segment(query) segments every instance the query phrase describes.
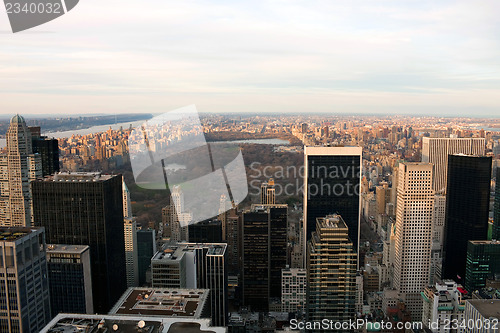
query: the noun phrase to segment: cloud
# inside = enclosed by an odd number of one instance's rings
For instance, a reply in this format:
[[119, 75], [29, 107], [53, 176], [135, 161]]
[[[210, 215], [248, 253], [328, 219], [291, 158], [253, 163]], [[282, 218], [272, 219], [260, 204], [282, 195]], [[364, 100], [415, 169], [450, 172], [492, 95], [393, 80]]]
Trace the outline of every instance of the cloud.
[[[63, 17], [35, 30], [54, 33], [0, 34], [0, 98], [7, 104], [0, 112], [12, 113], [18, 110], [41, 108], [40, 112], [67, 112], [58, 103], [65, 100], [75, 113], [104, 112], [112, 108], [116, 112], [160, 112], [165, 110], [162, 105], [199, 103], [200, 111], [285, 111], [290, 108], [307, 111], [332, 108], [363, 112], [397, 108], [398, 113], [413, 112], [417, 106], [428, 107], [430, 102], [446, 111], [463, 105], [463, 96], [486, 112], [500, 103], [494, 96], [499, 91], [500, 47], [496, 34], [500, 25], [495, 17], [500, 5], [495, 1], [360, 1], [256, 1], [251, 3], [240, 1], [175, 1], [87, 0]], [[8, 23], [0, 17], [0, 29]]]

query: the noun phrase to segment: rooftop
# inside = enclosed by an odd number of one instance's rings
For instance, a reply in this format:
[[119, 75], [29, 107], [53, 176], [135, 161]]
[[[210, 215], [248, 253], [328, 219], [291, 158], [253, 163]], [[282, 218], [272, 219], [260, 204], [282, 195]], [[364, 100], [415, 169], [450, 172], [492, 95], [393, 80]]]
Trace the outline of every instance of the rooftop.
[[68, 314], [59, 314], [39, 333], [78, 333], [82, 332], [89, 333], [107, 333], [111, 332], [130, 333], [225, 333], [228, 329], [221, 327], [210, 327], [210, 319], [165, 318], [138, 316], [94, 315]]
[[56, 244], [47, 244], [47, 253], [63, 253], [80, 254], [84, 252], [89, 249], [89, 245], [76, 245]]
[[115, 306], [111, 309], [110, 314], [125, 315], [140, 315], [170, 317], [184, 317], [201, 318], [204, 307], [208, 298], [209, 290], [205, 289], [169, 289], [161, 288], [157, 289], [147, 288], [129, 288], [119, 300]]
[[336, 214], [331, 214], [333, 215], [328, 215], [325, 217], [317, 218], [317, 222], [319, 222], [320, 223], [322, 228], [347, 228], [347, 226], [343, 219], [340, 215]]
[[37, 230], [36, 228], [18, 227], [2, 227], [4, 228], [0, 228], [0, 241], [14, 241], [19, 239]]
[[186, 252], [194, 251], [195, 249], [204, 248], [208, 248], [207, 255], [218, 256], [224, 255], [228, 244], [222, 243], [196, 243], [172, 242], [165, 244], [162, 251], [158, 251], [153, 257], [152, 260], [157, 260], [180, 261]]
[[49, 176], [43, 178], [43, 181], [60, 182], [90, 182], [105, 181], [115, 177], [115, 175], [103, 174], [100, 172], [60, 172], [53, 175]]
[[471, 300], [467, 300], [483, 317], [488, 318], [496, 318], [500, 319], [500, 300], [489, 300], [477, 299], [473, 299]]

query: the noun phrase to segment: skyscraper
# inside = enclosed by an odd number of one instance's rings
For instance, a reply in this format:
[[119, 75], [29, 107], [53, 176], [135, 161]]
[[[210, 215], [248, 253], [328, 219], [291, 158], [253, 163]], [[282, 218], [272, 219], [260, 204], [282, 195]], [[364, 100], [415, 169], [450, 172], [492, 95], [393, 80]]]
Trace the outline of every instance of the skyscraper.
[[396, 220], [395, 260], [394, 271], [394, 287], [401, 295], [411, 313], [412, 320], [422, 320], [422, 301], [420, 293], [429, 285], [433, 215], [434, 211], [435, 193], [432, 187], [433, 175], [433, 165], [428, 163], [402, 163], [399, 166], [398, 197]]
[[50, 321], [51, 317], [48, 280], [47, 275], [46, 246], [43, 228], [17, 228], [0, 228], [0, 275], [0, 332], [8, 332], [37, 333]]
[[274, 179], [270, 178], [268, 182], [266, 182], [262, 183], [261, 188], [261, 204], [275, 204], [275, 194]]
[[342, 216], [349, 230], [349, 237], [353, 243], [355, 251], [357, 252], [359, 240], [360, 198], [362, 147], [304, 147], [304, 156], [305, 175], [304, 184], [304, 220], [306, 236], [304, 240], [310, 240], [312, 232], [316, 229], [316, 219], [332, 214], [338, 214]]
[[151, 265], [151, 259], [154, 255], [156, 251], [156, 244], [155, 229], [142, 229], [137, 231], [138, 262], [139, 280], [139, 286], [143, 286], [146, 282], [146, 273]]
[[189, 237], [189, 242], [196, 243], [219, 243], [223, 242], [223, 237], [222, 222], [217, 219], [209, 219], [188, 226]]
[[108, 311], [126, 289], [126, 273], [124, 235], [122, 192], [122, 175], [106, 175], [96, 172], [94, 173], [60, 173], [32, 182], [34, 222], [36, 226], [45, 226], [47, 241], [53, 244], [90, 245], [94, 307], [94, 311], [101, 313]]
[[242, 256], [243, 268], [242, 272], [243, 278], [243, 301], [245, 305], [251, 306], [253, 311], [268, 311], [269, 307], [269, 298], [281, 297], [281, 270], [286, 268], [287, 258], [287, 205], [253, 205], [251, 210], [243, 213], [242, 226], [242, 241], [243, 251]]
[[442, 277], [446, 279], [457, 279], [461, 284], [465, 276], [467, 249], [468, 240], [487, 240], [491, 171], [492, 161], [491, 157], [474, 156], [461, 154], [459, 155], [450, 155], [448, 159], [448, 176], [444, 247], [443, 254], [443, 270]]
[[40, 136], [38, 127], [38, 133], [34, 134], [32, 131], [32, 143], [33, 153], [40, 155], [42, 171], [42, 176], [47, 176], [59, 172], [60, 168], [59, 163], [59, 153], [58, 140], [53, 138], [49, 138], [45, 136]]
[[40, 155], [33, 154], [31, 137], [31, 133], [27, 126], [23, 117], [18, 114], [11, 119], [7, 134], [7, 153], [0, 155], [0, 167], [7, 172], [0, 172], [0, 226], [29, 226], [31, 223], [31, 194], [29, 184], [31, 181], [42, 175]]
[[139, 286], [138, 252], [137, 239], [137, 223], [135, 218], [124, 218], [124, 230], [125, 252], [126, 271], [127, 279], [127, 287], [135, 287]]
[[317, 220], [317, 226], [308, 245], [307, 260], [307, 299], [306, 308], [308, 321], [321, 321], [325, 319], [332, 320], [337, 322], [354, 320], [355, 316], [356, 284], [357, 256], [352, 242], [349, 238], [348, 226], [340, 215], [329, 215]]
[[499, 240], [500, 240], [500, 168], [497, 168], [496, 175], [495, 199], [494, 208], [494, 221], [493, 228], [492, 239]]
[[51, 307], [52, 311], [52, 317], [60, 313], [81, 313], [94, 314], [93, 307], [92, 282], [90, 263], [90, 250], [88, 245], [77, 245], [47, 244], [47, 260]]
[[495, 277], [500, 275], [500, 240], [490, 241], [483, 240], [483, 241], [468, 241], [466, 264], [465, 287], [471, 293], [486, 286], [486, 279], [490, 279], [495, 280]]
[[210, 290], [211, 317], [213, 325], [226, 326], [228, 314], [227, 288], [226, 244], [220, 243], [182, 243], [170, 242], [165, 245], [162, 251], [157, 252], [151, 260], [152, 280], [152, 286], [155, 288], [179, 288], [196, 289], [201, 288]]
[[422, 140], [422, 162], [427, 163], [432, 163], [434, 166], [434, 184], [433, 189], [439, 193], [444, 193], [447, 188], [448, 162], [448, 156], [454, 154], [483, 155], [485, 154], [485, 138], [434, 138], [424, 137]]
[[132, 216], [132, 208], [131, 203], [130, 192], [127, 186], [123, 180], [122, 186], [122, 190], [123, 208], [123, 214], [124, 218], [131, 218]]
[[175, 186], [171, 189], [170, 204], [166, 212], [167, 216], [167, 222], [171, 230], [170, 235], [171, 241], [177, 242], [182, 241], [188, 241], [188, 226], [192, 219], [192, 215], [188, 212], [184, 212], [184, 194], [179, 186]]

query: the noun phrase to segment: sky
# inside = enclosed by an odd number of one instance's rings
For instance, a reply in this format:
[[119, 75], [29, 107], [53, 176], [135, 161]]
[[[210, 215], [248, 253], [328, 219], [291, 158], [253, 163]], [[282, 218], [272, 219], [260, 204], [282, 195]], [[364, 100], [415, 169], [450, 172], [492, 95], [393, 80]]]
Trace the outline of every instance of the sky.
[[449, 116], [500, 116], [500, 1], [496, 0], [431, 0], [305, 0], [250, 1], [226, 0], [183, 0], [81, 0], [74, 9], [56, 20], [24, 32], [12, 34], [5, 10], [0, 10], [0, 114], [56, 114], [71, 115], [95, 113], [160, 113], [195, 103], [200, 112], [277, 112], [375, 113], [422, 114]]

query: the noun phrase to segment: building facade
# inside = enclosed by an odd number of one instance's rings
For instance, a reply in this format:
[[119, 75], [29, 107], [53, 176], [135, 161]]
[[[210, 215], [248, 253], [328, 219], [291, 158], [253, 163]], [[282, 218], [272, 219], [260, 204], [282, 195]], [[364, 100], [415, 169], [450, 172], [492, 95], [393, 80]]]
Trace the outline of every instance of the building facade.
[[45, 235], [43, 228], [26, 228], [17, 227], [13, 228], [0, 228], [0, 303], [1, 307], [0, 314], [0, 331], [12, 333], [38, 333], [51, 319], [48, 273], [47, 269]]
[[320, 321], [324, 319], [336, 321], [348, 321], [355, 318], [356, 287], [357, 255], [352, 242], [349, 237], [348, 226], [340, 215], [330, 215], [317, 219], [317, 226], [308, 245], [307, 260], [307, 299], [306, 308], [308, 321]]
[[282, 269], [281, 289], [282, 288], [281, 296], [282, 308], [282, 312], [286, 312], [290, 313], [305, 309], [306, 296], [307, 292], [307, 270], [305, 269], [292, 268]]
[[90, 256], [90, 248], [86, 245], [75, 245], [47, 244], [47, 259], [52, 317], [56, 316], [59, 313], [85, 313], [90, 314], [94, 313], [93, 308], [92, 282]]
[[127, 287], [135, 287], [139, 286], [139, 279], [138, 256], [137, 227], [137, 223], [135, 218], [129, 218], [124, 218], [124, 231], [125, 253], [126, 270], [127, 278]]
[[360, 214], [360, 195], [362, 152], [362, 147], [304, 147], [304, 164], [305, 168], [304, 187], [304, 223], [305, 241], [309, 240], [316, 229], [316, 219], [331, 214], [340, 214], [349, 228], [349, 237], [352, 241], [357, 252], [359, 242]]
[[45, 227], [47, 240], [52, 244], [89, 245], [90, 249], [94, 311], [101, 313], [106, 313], [126, 289], [126, 272], [122, 194], [122, 175], [105, 175], [97, 173], [60, 173], [32, 182], [34, 225]]
[[434, 182], [433, 189], [438, 193], [445, 193], [447, 188], [448, 166], [448, 156], [453, 154], [484, 155], [485, 153], [485, 138], [434, 138], [424, 137], [422, 140], [422, 162], [426, 163], [430, 163], [434, 165]]
[[486, 287], [486, 279], [496, 280], [500, 280], [500, 240], [493, 241], [468, 241], [466, 262], [465, 287], [471, 293]]
[[401, 295], [408, 309], [411, 313], [412, 320], [420, 320], [422, 316], [422, 299], [420, 294], [429, 283], [433, 216], [434, 210], [433, 165], [428, 163], [400, 163], [398, 174], [398, 198], [396, 218], [396, 231], [394, 265], [394, 287]]
[[491, 172], [492, 158], [488, 157], [464, 155], [450, 155], [448, 159], [448, 180], [444, 246], [443, 255], [443, 268], [442, 277], [446, 279], [457, 279], [461, 284], [465, 276], [468, 240], [486, 240], [488, 232]]

